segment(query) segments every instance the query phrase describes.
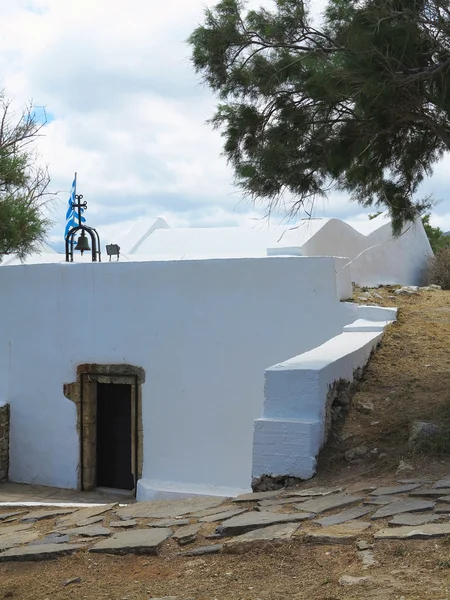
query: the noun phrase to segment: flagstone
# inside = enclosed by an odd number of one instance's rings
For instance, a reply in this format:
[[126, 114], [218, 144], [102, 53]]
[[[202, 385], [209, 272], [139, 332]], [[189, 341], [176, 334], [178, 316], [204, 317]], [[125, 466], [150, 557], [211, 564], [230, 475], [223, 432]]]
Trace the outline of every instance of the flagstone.
[[62, 515], [70, 514], [74, 513], [76, 509], [60, 508], [53, 508], [55, 509], [31, 512], [21, 517], [20, 521], [24, 523], [29, 522], [35, 522], [41, 520], [47, 519]]
[[416, 513], [414, 514], [408, 513], [397, 514], [390, 522], [389, 520], [389, 525], [400, 526], [410, 526], [421, 525], [429, 523], [442, 519], [442, 515], [436, 514], [426, 514]]
[[[297, 503], [301, 501], [299, 497], [290, 497], [288, 498], [283, 498], [271, 500], [265, 500], [258, 502], [258, 507], [263, 507], [263, 508], [275, 506], [280, 506]], [[307, 496], [304, 500], [305, 501], [309, 499]]]
[[420, 487], [421, 483], [411, 483], [413, 484], [400, 485], [396, 486], [380, 487], [370, 493], [373, 496], [384, 496], [394, 494], [400, 494], [409, 492], [414, 490]]
[[82, 527], [90, 525], [96, 524], [103, 521], [105, 519], [105, 515], [97, 515], [99, 516], [95, 516], [77, 521], [76, 526], [78, 527]]
[[257, 502], [261, 500], [275, 498], [287, 490], [283, 488], [281, 489], [263, 492], [259, 492], [240, 495], [232, 499], [232, 502]]
[[288, 496], [322, 497], [337, 493], [342, 492], [342, 488], [338, 487], [331, 488], [323, 487], [318, 487], [316, 488], [311, 488], [300, 490], [290, 492], [289, 490], [286, 494]]
[[418, 512], [426, 510], [432, 510], [436, 504], [431, 501], [409, 498], [400, 500], [382, 507], [370, 518], [374, 520], [392, 516], [402, 513]]
[[237, 515], [242, 514], [248, 510], [246, 509], [234, 509], [236, 510], [231, 510], [213, 515], [207, 516], [200, 519], [200, 522], [207, 523], [221, 521], [225, 520]]
[[143, 502], [139, 502], [119, 509], [115, 512], [119, 518], [127, 517], [138, 518], [172, 518], [200, 511], [201, 510], [218, 506], [224, 503], [224, 498], [220, 497], [195, 497], [179, 500], [166, 500]]
[[82, 545], [72, 544], [43, 544], [36, 546], [29, 546], [18, 548], [12, 548], [4, 552], [0, 553], [0, 562], [21, 561], [33, 561], [50, 559], [68, 554], [72, 554], [83, 547]]
[[9, 534], [0, 536], [0, 551], [9, 549], [19, 545], [26, 544], [35, 540], [40, 537], [40, 532], [33, 530], [28, 530], [26, 531], [22, 531], [12, 532]]
[[0, 537], [6, 535], [13, 533], [32, 529], [33, 528], [33, 524], [31, 523], [27, 523], [29, 524], [25, 524], [3, 525], [5, 524], [0, 525]]
[[88, 550], [91, 552], [96, 553], [121, 554], [126, 554], [130, 553], [137, 554], [151, 554], [156, 555], [162, 543], [172, 535], [171, 529], [156, 528], [151, 529], [139, 530], [133, 530], [115, 533], [114, 535], [99, 542]]
[[235, 535], [242, 534], [255, 529], [258, 529], [282, 523], [297, 522], [307, 520], [315, 516], [309, 513], [278, 514], [269, 512], [260, 512], [252, 511], [232, 518], [225, 521], [216, 530], [216, 532], [225, 535]]
[[331, 494], [326, 496], [314, 498], [294, 507], [306, 512], [310, 512], [318, 514], [329, 510], [346, 506], [360, 502], [364, 498], [361, 497], [350, 495], [343, 493]]
[[38, 539], [33, 541], [28, 544], [31, 546], [35, 546], [45, 544], [52, 544], [69, 543], [70, 539], [69, 535], [64, 535], [56, 533], [51, 533], [42, 539]]
[[450, 514], [450, 505], [437, 505], [434, 510], [435, 513], [438, 514]]
[[117, 528], [131, 528], [137, 525], [138, 523], [137, 521], [133, 520], [129, 520], [127, 521], [116, 521], [110, 522], [108, 526], [110, 527]]
[[366, 505], [385, 505], [391, 503], [395, 501], [401, 500], [401, 498], [397, 496], [391, 495], [393, 496], [386, 495], [388, 496], [379, 496], [367, 499], [362, 502]]
[[28, 511], [23, 510], [19, 510], [19, 511], [8, 512], [2, 513], [0, 515], [0, 522], [5, 520], [7, 519], [16, 520], [12, 518], [19, 516], [17, 515], [22, 515]]
[[201, 524], [192, 524], [180, 528], [174, 533], [172, 537], [181, 545], [186, 545], [186, 544], [194, 542], [201, 528]]
[[429, 488], [427, 489], [423, 489], [411, 492], [409, 495], [412, 497], [437, 497], [446, 495], [450, 496], [450, 488]]
[[240, 554], [256, 548], [263, 547], [268, 543], [272, 544], [276, 542], [280, 542], [291, 539], [293, 535], [299, 527], [299, 523], [283, 523], [270, 526], [260, 529], [253, 530], [238, 536], [224, 543], [223, 548], [223, 553], [236, 554]]
[[363, 506], [361, 507], [354, 507], [336, 514], [316, 520], [315, 523], [319, 524], [323, 527], [331, 526], [336, 525], [357, 519], [368, 514], [375, 509], [372, 507]]
[[91, 518], [108, 512], [117, 506], [117, 502], [112, 504], [98, 505], [81, 509], [78, 510], [71, 515], [58, 520], [57, 523], [58, 527], [75, 527], [79, 523]]
[[201, 518], [209, 516], [230, 510], [235, 510], [237, 505], [228, 503], [230, 504], [223, 504], [212, 508], [199, 511], [195, 513], [190, 514], [191, 517], [197, 518]]
[[427, 524], [420, 526], [412, 526], [393, 528], [383, 529], [374, 534], [375, 539], [426, 539], [442, 537], [450, 534], [450, 523], [444, 524]]
[[89, 526], [73, 528], [74, 529], [65, 529], [64, 534], [76, 536], [90, 537], [92, 538], [94, 537], [107, 536], [111, 534], [111, 530], [102, 526], [98, 525], [89, 525]]
[[435, 488], [450, 488], [450, 476], [448, 476], [436, 482], [433, 486]]
[[158, 527], [165, 528], [185, 526], [189, 525], [190, 523], [189, 519], [162, 519], [164, 520], [153, 521], [146, 526], [151, 527]]
[[356, 541], [357, 537], [371, 525], [369, 523], [361, 522], [360, 524], [354, 525], [349, 527], [349, 524], [334, 525], [320, 529], [320, 530], [299, 531], [299, 535], [304, 536], [305, 541], [323, 544], [350, 544]]

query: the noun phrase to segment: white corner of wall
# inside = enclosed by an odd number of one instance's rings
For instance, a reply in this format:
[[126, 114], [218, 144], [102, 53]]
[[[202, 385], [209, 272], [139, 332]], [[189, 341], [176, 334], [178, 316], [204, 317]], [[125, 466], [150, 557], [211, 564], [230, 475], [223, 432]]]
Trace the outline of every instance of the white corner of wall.
[[376, 307], [359, 307], [366, 309], [355, 322], [344, 328], [344, 332], [317, 348], [267, 369], [265, 373], [265, 396], [263, 416], [254, 422], [252, 477], [271, 476], [286, 476], [306, 479], [315, 475], [316, 459], [325, 441], [327, 415], [330, 391], [335, 383], [342, 380], [352, 382], [357, 371], [366, 365], [373, 350], [381, 339], [385, 326], [396, 319], [396, 309], [380, 309]]
[[282, 476], [288, 474], [293, 477], [304, 479], [310, 478], [315, 474], [316, 462], [314, 453], [315, 449], [320, 443], [323, 427], [322, 423], [317, 420], [283, 419], [268, 418], [261, 418], [254, 421], [253, 467], [252, 472], [253, 479], [264, 475], [273, 476]]
[[335, 264], [336, 282], [338, 300], [347, 300], [353, 297], [353, 286], [351, 276], [351, 272], [349, 259], [344, 257], [334, 257]]
[[232, 497], [251, 492], [251, 488], [231, 488], [227, 487], [177, 483], [178, 482], [170, 482], [152, 479], [139, 479], [137, 485], [137, 492], [136, 497], [137, 501], [169, 500], [196, 497], [221, 497], [225, 498]]

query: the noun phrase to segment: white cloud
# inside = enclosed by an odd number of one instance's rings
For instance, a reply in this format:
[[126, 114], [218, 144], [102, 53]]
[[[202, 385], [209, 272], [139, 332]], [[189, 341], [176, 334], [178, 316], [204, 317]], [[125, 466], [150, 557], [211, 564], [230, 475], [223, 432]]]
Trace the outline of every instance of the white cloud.
[[[206, 88], [202, 87], [190, 64], [186, 38], [202, 20], [204, 0], [89, 0], [0, 0], [2, 35], [0, 39], [0, 69], [3, 87], [21, 104], [30, 99], [44, 106], [53, 119], [39, 144], [41, 154], [50, 167], [53, 189], [62, 191], [52, 211], [58, 222], [52, 234], [53, 240], [61, 239], [67, 198], [74, 171], [78, 172], [79, 190], [88, 202], [87, 221], [98, 228], [105, 241], [111, 241], [142, 215], [165, 217], [172, 226], [208, 226], [250, 223], [265, 213], [241, 201], [240, 191], [233, 187], [233, 175], [221, 154], [222, 140], [205, 122], [213, 113], [215, 100]], [[362, 210], [342, 195], [332, 194], [329, 201], [315, 205], [315, 216], [327, 215], [362, 218]], [[425, 193], [436, 190], [436, 197], [446, 196], [448, 160], [424, 186]], [[446, 198], [436, 210], [436, 217], [445, 229], [450, 229], [450, 201]], [[321, 3], [313, 3], [313, 12], [317, 16]], [[260, 6], [260, 0], [251, 0], [252, 7]]]

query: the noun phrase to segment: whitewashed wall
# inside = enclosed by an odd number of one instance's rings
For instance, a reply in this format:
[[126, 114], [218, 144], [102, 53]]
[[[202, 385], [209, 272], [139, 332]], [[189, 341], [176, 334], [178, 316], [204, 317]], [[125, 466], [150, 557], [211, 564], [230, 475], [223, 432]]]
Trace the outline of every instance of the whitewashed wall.
[[341, 332], [344, 325], [354, 320], [353, 307], [337, 302], [334, 259], [289, 257], [277, 258], [89, 264], [55, 264], [5, 267], [0, 270], [0, 399], [11, 403], [11, 458], [10, 477], [12, 481], [75, 488], [79, 455], [75, 405], [63, 396], [63, 384], [75, 380], [78, 363], [128, 363], [144, 368], [147, 375], [143, 390], [144, 459], [141, 494], [148, 497], [155, 490], [214, 492], [248, 489], [251, 479], [253, 421], [262, 413], [264, 369], [310, 349]]

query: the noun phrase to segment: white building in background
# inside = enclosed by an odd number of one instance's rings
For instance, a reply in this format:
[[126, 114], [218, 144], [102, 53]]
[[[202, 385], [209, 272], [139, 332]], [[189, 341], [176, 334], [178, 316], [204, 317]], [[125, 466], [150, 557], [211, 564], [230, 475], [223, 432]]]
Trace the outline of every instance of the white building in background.
[[[400, 236], [396, 238], [392, 235], [391, 221], [385, 213], [366, 221], [344, 221], [332, 218], [306, 219], [292, 225], [272, 226], [265, 220], [252, 227], [196, 228], [171, 228], [162, 217], [153, 221], [142, 218], [123, 239], [111, 240], [121, 246], [122, 260], [134, 261], [163, 259], [180, 260], [212, 258], [252, 258], [281, 255], [288, 256], [330, 256], [347, 258], [340, 267], [350, 272], [350, 280], [360, 286], [374, 286], [385, 284], [420, 285], [423, 280], [428, 258], [432, 251], [421, 220], [406, 226]], [[65, 257], [55, 253], [49, 246], [44, 246], [41, 252], [28, 257], [26, 264], [61, 262]], [[3, 262], [4, 265], [20, 264], [17, 258], [12, 257]], [[89, 257], [84, 257], [84, 262], [90, 261]]]
[[138, 500], [194, 494], [233, 495], [250, 490], [252, 479], [266, 476], [312, 477], [318, 453], [326, 438], [336, 383], [350, 380], [366, 363], [386, 324], [395, 320], [395, 310], [363, 307], [344, 301], [352, 294], [351, 282], [417, 284], [430, 249], [421, 223], [407, 229], [399, 239], [391, 239], [389, 223], [379, 218], [364, 224], [366, 231], [335, 219], [304, 221], [293, 227], [270, 228], [170, 229], [162, 218], [150, 225], [142, 222], [122, 240], [110, 240], [121, 244], [121, 261], [90, 263], [88, 257], [69, 265], [61, 255], [45, 251], [22, 264], [10, 258], [0, 270], [0, 401], [11, 406], [9, 476], [12, 481], [73, 488], [112, 487], [137, 490]]

